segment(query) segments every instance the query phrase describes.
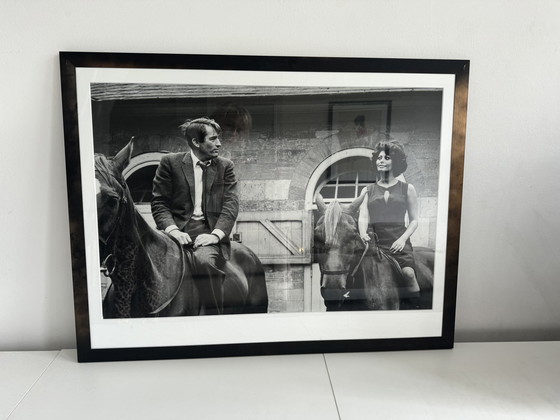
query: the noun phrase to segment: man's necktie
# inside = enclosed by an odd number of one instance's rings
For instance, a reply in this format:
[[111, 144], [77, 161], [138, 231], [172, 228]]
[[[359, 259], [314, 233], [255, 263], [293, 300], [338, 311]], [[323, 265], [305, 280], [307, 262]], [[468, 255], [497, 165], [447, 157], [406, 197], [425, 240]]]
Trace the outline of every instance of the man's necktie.
[[203, 215], [206, 217], [206, 181], [207, 175], [206, 177], [208, 167], [211, 165], [212, 161], [208, 161], [204, 162], [203, 161], [199, 161], [198, 160], [197, 165], [201, 167], [202, 171], [202, 201], [201, 206]]

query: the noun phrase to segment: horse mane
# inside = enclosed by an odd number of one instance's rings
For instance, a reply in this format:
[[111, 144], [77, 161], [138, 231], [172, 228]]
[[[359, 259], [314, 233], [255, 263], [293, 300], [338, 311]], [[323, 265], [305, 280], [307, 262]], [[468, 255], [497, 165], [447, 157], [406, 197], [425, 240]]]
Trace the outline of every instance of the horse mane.
[[338, 243], [336, 235], [337, 230], [340, 219], [343, 212], [342, 208], [339, 202], [335, 200], [329, 204], [325, 212], [324, 220], [325, 232], [325, 243], [330, 246], [335, 245]]

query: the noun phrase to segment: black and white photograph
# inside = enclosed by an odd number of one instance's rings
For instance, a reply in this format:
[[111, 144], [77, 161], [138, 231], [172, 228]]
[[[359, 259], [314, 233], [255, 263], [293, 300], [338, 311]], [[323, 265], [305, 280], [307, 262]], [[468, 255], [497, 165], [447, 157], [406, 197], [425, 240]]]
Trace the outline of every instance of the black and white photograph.
[[377, 72], [371, 59], [363, 69], [353, 60], [333, 59], [331, 72], [322, 60], [302, 70], [287, 70], [280, 56], [276, 70], [259, 70], [262, 59], [248, 59], [249, 68], [232, 69], [240, 57], [214, 57], [209, 67], [185, 55], [180, 69], [157, 66], [158, 57], [139, 57], [137, 66], [108, 64], [102, 55], [61, 53], [61, 68], [75, 60], [88, 64], [75, 66], [75, 81], [69, 76], [64, 86], [76, 102], [66, 102], [68, 176], [81, 186], [80, 191], [69, 191], [69, 205], [73, 207], [72, 193], [78, 193], [83, 211], [83, 253], [73, 263], [83, 264], [74, 280], [77, 322], [84, 322], [83, 359], [126, 358], [127, 350], [145, 357], [192, 357], [211, 347], [227, 355], [236, 344], [247, 354], [321, 351], [365, 348], [408, 347], [411, 339], [426, 339], [418, 348], [449, 345], [446, 327], [454, 301], [459, 218], [449, 216], [460, 204], [460, 191], [453, 184], [452, 171], [462, 174], [461, 124], [460, 95], [466, 95], [465, 62], [452, 62], [440, 68], [433, 62], [433, 72]]

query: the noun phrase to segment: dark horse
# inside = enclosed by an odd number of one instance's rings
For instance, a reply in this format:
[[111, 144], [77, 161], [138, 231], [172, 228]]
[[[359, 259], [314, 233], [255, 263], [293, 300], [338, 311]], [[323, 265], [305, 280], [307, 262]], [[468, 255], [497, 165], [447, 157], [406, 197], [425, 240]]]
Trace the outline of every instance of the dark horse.
[[359, 235], [356, 214], [365, 195], [361, 195], [349, 205], [342, 205], [336, 200], [326, 206], [321, 196], [316, 199], [321, 216], [315, 226], [315, 247], [321, 273], [321, 291], [327, 310], [386, 310], [409, 309], [429, 309], [432, 305], [434, 251], [427, 248], [416, 247], [414, 251], [417, 278], [421, 291], [421, 297], [413, 301], [409, 299], [402, 299], [399, 293], [399, 270], [394, 260], [373, 241], [369, 244], [364, 244]]
[[[104, 300], [103, 313], [106, 318], [198, 315], [203, 314], [199, 292], [191, 275], [191, 253], [188, 247], [184, 249], [168, 235], [151, 227], [135, 208], [130, 192], [122, 174], [123, 169], [128, 165], [132, 151], [132, 141], [111, 160], [100, 154], [95, 155], [95, 174], [97, 186], [97, 209], [102, 269], [109, 272], [112, 284]], [[256, 255], [249, 248], [237, 243], [232, 243], [230, 260], [224, 269], [226, 276], [224, 283], [224, 313], [252, 313], [267, 312], [268, 298], [263, 267]]]

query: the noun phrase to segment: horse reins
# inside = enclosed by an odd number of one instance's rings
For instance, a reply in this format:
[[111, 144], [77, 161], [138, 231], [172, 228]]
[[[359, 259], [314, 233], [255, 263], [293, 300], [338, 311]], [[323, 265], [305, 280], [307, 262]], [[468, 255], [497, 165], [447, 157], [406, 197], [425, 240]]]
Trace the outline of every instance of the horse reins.
[[174, 299], [178, 294], [180, 289], [181, 289], [185, 274], [186, 268], [186, 264], [185, 259], [184, 250], [181, 244], [175, 238], [170, 235], [167, 235], [179, 246], [179, 250], [181, 257], [181, 265], [182, 269], [181, 272], [181, 276], [179, 284], [176, 290], [167, 301], [166, 301], [152, 312], [149, 312], [150, 315], [156, 315], [168, 306]]
[[[119, 200], [119, 208], [114, 225], [109, 234], [106, 238], [99, 237], [99, 241], [109, 248], [108, 244], [110, 239], [116, 231], [123, 212], [128, 200], [125, 194], [126, 189], [124, 185], [114, 176], [111, 174], [109, 175], [120, 185], [123, 190], [123, 193]], [[110, 252], [106, 257], [101, 264], [100, 268], [100, 272], [106, 277], [110, 277], [114, 273], [117, 263], [112, 252]], [[111, 270], [108, 269], [107, 264], [111, 257], [113, 261], [113, 266]]]
[[[358, 262], [354, 268], [351, 273], [352, 278], [353, 277], [357, 271], [363, 261], [363, 260], [369, 249], [369, 243], [366, 243], [366, 246]], [[350, 270], [334, 270], [330, 271], [326, 270], [321, 270], [321, 274], [335, 275], [348, 274], [350, 273]]]
[[[381, 248], [378, 243], [378, 238], [376, 233], [374, 233], [374, 241], [376, 246], [377, 254], [379, 259], [385, 257], [394, 270], [402, 277], [403, 275], [402, 269], [394, 257], [393, 257]], [[353, 280], [356, 273], [363, 261], [370, 247], [370, 243], [366, 242], [365, 248], [359, 260], [351, 272], [350, 276]], [[351, 270], [335, 270], [331, 271], [325, 270], [326, 271], [321, 270], [321, 277], [325, 274], [332, 275], [338, 275], [349, 274]]]
[[366, 243], [366, 246], [357, 264], [351, 274], [352, 277], [354, 277], [364, 258], [366, 254], [369, 249], [369, 243]]

